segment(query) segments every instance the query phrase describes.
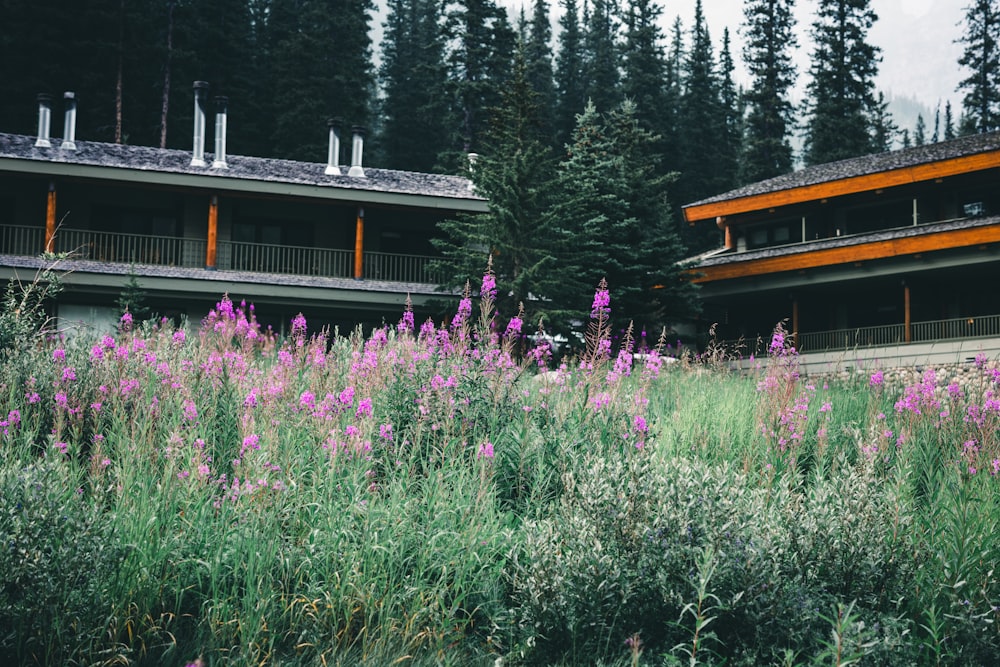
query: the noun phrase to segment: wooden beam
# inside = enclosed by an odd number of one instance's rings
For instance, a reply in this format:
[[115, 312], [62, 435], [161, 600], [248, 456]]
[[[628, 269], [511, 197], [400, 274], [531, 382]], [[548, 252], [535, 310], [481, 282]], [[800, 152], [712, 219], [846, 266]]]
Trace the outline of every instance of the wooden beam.
[[216, 269], [217, 251], [218, 202], [218, 195], [211, 195], [208, 217], [207, 244], [206, 259], [206, 269], [212, 270]]
[[904, 284], [904, 342], [909, 344], [912, 340], [911, 333], [911, 308], [910, 289], [909, 285]]
[[357, 213], [356, 224], [355, 253], [354, 262], [354, 279], [363, 279], [364, 225], [364, 209], [360, 206]]
[[702, 283], [843, 264], [851, 265], [860, 262], [948, 249], [1000, 242], [1000, 223], [976, 228], [945, 231], [917, 236], [810, 251], [774, 257], [696, 268], [691, 270], [692, 282]]
[[57, 198], [55, 185], [54, 181], [50, 181], [47, 197], [46, 224], [44, 252], [49, 253], [54, 252], [54, 245], [56, 226], [56, 210]]
[[777, 191], [716, 202], [690, 206], [683, 209], [684, 218], [689, 223], [755, 211], [887, 188], [924, 181], [930, 181], [956, 175], [1000, 167], [1000, 150], [961, 157], [871, 174], [835, 180]]

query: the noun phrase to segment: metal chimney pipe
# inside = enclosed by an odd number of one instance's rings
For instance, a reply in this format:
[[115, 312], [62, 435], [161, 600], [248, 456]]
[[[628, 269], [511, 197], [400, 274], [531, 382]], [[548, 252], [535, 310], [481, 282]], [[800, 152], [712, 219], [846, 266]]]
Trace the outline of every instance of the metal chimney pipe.
[[214, 98], [216, 108], [215, 125], [215, 153], [212, 168], [228, 169], [226, 147], [227, 125], [227, 116], [228, 98], [224, 96], [218, 96]]
[[60, 148], [66, 150], [76, 150], [75, 137], [76, 121], [77, 101], [75, 97], [75, 93], [68, 91], [64, 93], [64, 108], [65, 110], [63, 139]]
[[195, 81], [193, 85], [194, 93], [194, 124], [193, 147], [192, 159], [190, 165], [200, 167], [207, 166], [204, 159], [205, 139], [205, 99], [209, 85], [206, 81]]
[[329, 129], [328, 163], [325, 170], [325, 174], [338, 176], [342, 175], [339, 165], [341, 131], [341, 119], [337, 118], [331, 118], [327, 121]]
[[35, 147], [51, 147], [50, 135], [51, 121], [51, 110], [52, 96], [48, 94], [42, 93], [37, 96], [37, 100], [39, 104], [38, 134]]
[[351, 166], [348, 173], [349, 177], [365, 177], [365, 173], [362, 166], [362, 158], [365, 132], [365, 128], [360, 126], [352, 126], [353, 141], [352, 144], [352, 155]]

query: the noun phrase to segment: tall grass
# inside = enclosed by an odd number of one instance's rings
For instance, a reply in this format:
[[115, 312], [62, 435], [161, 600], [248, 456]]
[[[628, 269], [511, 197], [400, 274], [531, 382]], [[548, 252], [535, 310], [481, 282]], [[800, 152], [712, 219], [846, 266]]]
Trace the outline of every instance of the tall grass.
[[878, 373], [843, 383], [803, 377], [779, 327], [760, 368], [744, 376], [692, 358], [669, 361], [656, 349], [634, 356], [630, 336], [617, 352], [607, 340], [608, 292], [602, 284], [595, 298], [587, 350], [581, 359], [552, 362], [544, 343], [531, 350], [518, 315], [502, 322], [492, 306], [493, 276], [486, 273], [476, 314], [468, 294], [449, 323], [417, 325], [409, 308], [396, 326], [341, 337], [312, 331], [300, 315], [282, 340], [259, 327], [250, 306], [223, 299], [197, 327], [123, 319], [114, 335], [66, 343], [57, 336], [18, 337], [17, 360], [0, 369], [0, 658], [12, 664], [203, 665], [784, 664], [988, 665], [1000, 649], [997, 583], [1000, 451], [996, 365], [981, 358], [976, 382], [959, 387], [925, 373], [895, 382]]

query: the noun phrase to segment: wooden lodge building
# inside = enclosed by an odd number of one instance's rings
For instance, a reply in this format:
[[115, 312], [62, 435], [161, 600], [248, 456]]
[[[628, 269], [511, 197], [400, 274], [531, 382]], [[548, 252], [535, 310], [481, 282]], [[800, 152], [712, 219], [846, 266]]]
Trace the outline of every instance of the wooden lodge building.
[[948, 351], [951, 360], [964, 361], [978, 349], [996, 353], [1000, 342], [1000, 133], [964, 136], [953, 140], [810, 167], [687, 205], [683, 210], [688, 224], [715, 224], [724, 232], [725, 246], [694, 258], [693, 280], [701, 286], [705, 322], [717, 323], [717, 337], [730, 341], [742, 339], [752, 353], [758, 339], [767, 342], [776, 323], [784, 321], [802, 353], [860, 354], [857, 350], [875, 350], [869, 357], [923, 358], [924, 353]]
[[398, 321], [409, 293], [417, 309], [442, 295], [435, 292], [438, 281], [427, 269], [434, 252], [430, 242], [438, 222], [462, 212], [486, 211], [486, 201], [474, 193], [468, 178], [363, 167], [363, 129], [354, 127], [350, 148], [351, 164], [341, 164], [340, 123], [328, 123], [329, 147], [326, 164], [226, 155], [227, 110], [225, 98], [216, 98], [214, 153], [205, 153], [207, 83], [195, 83], [195, 114], [192, 152], [76, 140], [75, 133], [76, 101], [71, 92], [64, 97], [65, 119], [62, 139], [50, 137], [52, 103], [49, 96], [39, 95], [39, 128], [37, 137], [0, 133], [0, 279], [32, 280], [44, 251], [70, 253], [57, 269], [66, 273], [56, 307], [61, 326], [78, 321], [113, 323], [120, 314], [115, 306], [131, 272], [136, 275], [149, 307], [157, 313], [201, 318], [227, 292], [234, 301], [254, 302], [261, 323], [285, 324], [300, 311], [312, 324], [334, 324], [350, 330], [358, 323], [378, 324]]

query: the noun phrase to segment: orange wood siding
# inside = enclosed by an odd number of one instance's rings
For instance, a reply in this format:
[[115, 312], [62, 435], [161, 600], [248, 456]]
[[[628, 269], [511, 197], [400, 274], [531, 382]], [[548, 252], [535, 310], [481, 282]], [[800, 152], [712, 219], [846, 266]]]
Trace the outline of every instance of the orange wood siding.
[[699, 268], [691, 271], [693, 283], [701, 283], [842, 264], [848, 264], [905, 255], [1000, 242], [1000, 224], [977, 228], [947, 231], [916, 236], [820, 250]]
[[773, 208], [880, 189], [1000, 167], [1000, 151], [956, 158], [873, 174], [848, 178], [729, 200], [687, 207], [683, 211], [685, 220], [689, 223]]

